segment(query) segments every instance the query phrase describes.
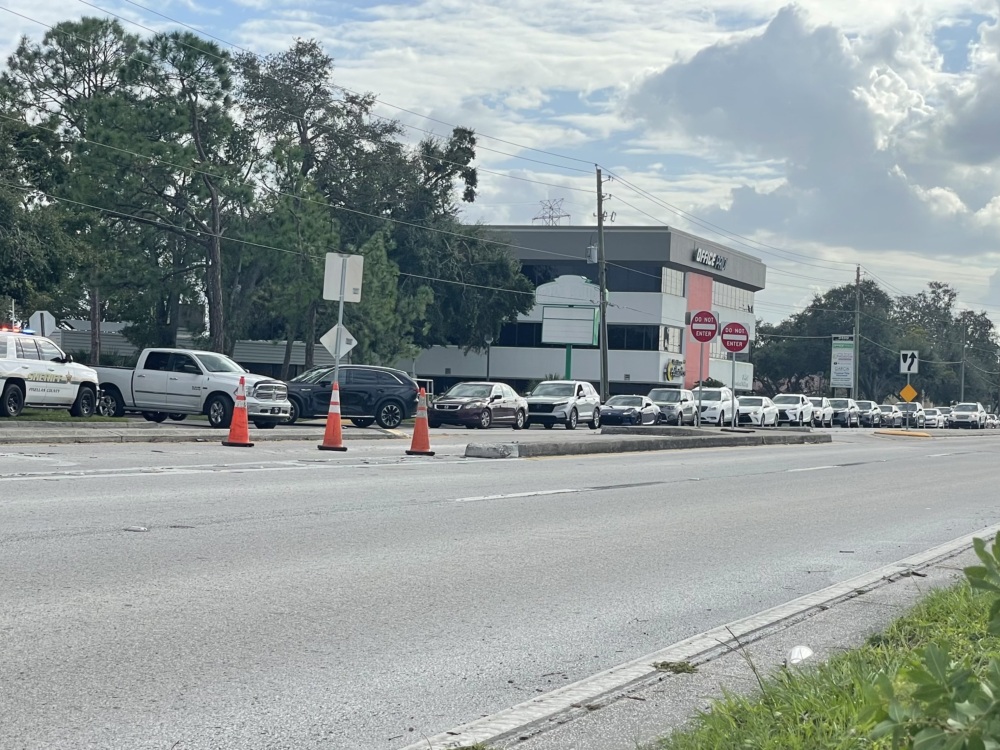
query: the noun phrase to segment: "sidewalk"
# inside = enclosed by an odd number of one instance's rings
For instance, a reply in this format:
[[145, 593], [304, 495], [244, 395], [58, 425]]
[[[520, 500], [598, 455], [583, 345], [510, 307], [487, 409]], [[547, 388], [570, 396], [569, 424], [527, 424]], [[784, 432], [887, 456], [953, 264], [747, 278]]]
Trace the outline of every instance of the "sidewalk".
[[[117, 422], [68, 422], [12, 421], [0, 422], [0, 445], [33, 444], [130, 443], [137, 442], [160, 443], [215, 442], [224, 440], [228, 432], [211, 428], [207, 422], [200, 424], [170, 423], [157, 424], [136, 420]], [[322, 441], [325, 424], [319, 422], [315, 425], [279, 426], [269, 430], [261, 430], [251, 426], [250, 433], [253, 441], [265, 442], [288, 441]], [[410, 435], [402, 430], [387, 430], [374, 426], [363, 428], [345, 426], [342, 433], [345, 440], [409, 439]]]

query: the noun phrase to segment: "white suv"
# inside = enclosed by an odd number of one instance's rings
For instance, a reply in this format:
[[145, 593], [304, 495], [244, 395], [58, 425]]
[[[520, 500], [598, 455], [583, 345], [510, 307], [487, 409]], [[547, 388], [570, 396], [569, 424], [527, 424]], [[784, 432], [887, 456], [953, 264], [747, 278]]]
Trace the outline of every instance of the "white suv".
[[807, 396], [800, 394], [778, 394], [771, 399], [779, 407], [778, 422], [779, 426], [784, 423], [791, 425], [805, 426], [811, 424], [814, 418], [814, 407]]
[[813, 405], [814, 409], [812, 422], [813, 426], [822, 427], [833, 426], [834, 409], [828, 397], [810, 397], [808, 401]]
[[75, 417], [91, 417], [96, 409], [98, 389], [98, 375], [92, 368], [76, 363], [49, 339], [0, 328], [0, 417], [18, 417], [25, 406], [37, 408], [66, 409]]
[[967, 402], [958, 404], [952, 408], [952, 420], [949, 425], [953, 428], [958, 428], [981, 429], [985, 428], [987, 420], [987, 413], [981, 403], [977, 402]]
[[582, 381], [543, 381], [526, 395], [529, 413], [528, 426], [538, 423], [551, 430], [556, 424], [561, 424], [570, 430], [575, 429], [579, 421], [586, 421], [591, 429], [600, 428], [600, 396], [590, 383]]
[[737, 407], [734, 395], [731, 389], [727, 387], [711, 388], [693, 389], [695, 397], [699, 402], [701, 422], [715, 424], [721, 427], [732, 423], [733, 416]]

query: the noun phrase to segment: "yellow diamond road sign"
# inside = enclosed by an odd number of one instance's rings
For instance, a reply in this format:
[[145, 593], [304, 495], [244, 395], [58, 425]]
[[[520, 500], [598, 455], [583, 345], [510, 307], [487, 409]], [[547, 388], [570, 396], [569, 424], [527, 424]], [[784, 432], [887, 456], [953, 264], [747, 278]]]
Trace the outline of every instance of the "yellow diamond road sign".
[[900, 394], [899, 394], [904, 401], [911, 402], [918, 396], [918, 392], [912, 385], [908, 384], [900, 391]]

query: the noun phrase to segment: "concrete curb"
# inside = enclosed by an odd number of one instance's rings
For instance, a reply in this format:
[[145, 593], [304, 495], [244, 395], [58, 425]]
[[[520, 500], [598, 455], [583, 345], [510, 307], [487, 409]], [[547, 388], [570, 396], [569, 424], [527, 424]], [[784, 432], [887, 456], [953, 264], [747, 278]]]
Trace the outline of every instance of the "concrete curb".
[[734, 430], [730, 427], [706, 427], [700, 428], [692, 427], [662, 426], [613, 426], [609, 425], [601, 427], [601, 435], [665, 436], [687, 436], [698, 437], [752, 433], [769, 434], [814, 434], [811, 427], [755, 428], [743, 426]]
[[[9, 434], [0, 434], [0, 445], [50, 444], [193, 443], [217, 443], [225, 439], [227, 431], [206, 428], [198, 431], [181, 431], [173, 429], [140, 431], [136, 430], [106, 431], [83, 430], [76, 432], [43, 431]], [[255, 442], [284, 442], [299, 441], [322, 442], [323, 430], [306, 432], [300, 430], [278, 431], [251, 430], [250, 434]], [[344, 431], [344, 440], [380, 440], [409, 438], [408, 434], [387, 430], [368, 430]]]
[[873, 434], [877, 435], [892, 436], [923, 438], [931, 439], [933, 436], [926, 432], [913, 431], [895, 430], [876, 430]]
[[628, 437], [587, 440], [563, 443], [508, 443], [486, 444], [475, 443], [467, 445], [464, 456], [468, 458], [520, 458], [675, 450], [703, 448], [740, 447], [775, 445], [793, 445], [831, 443], [833, 438], [827, 434], [760, 434], [732, 436], [719, 434], [714, 436], [692, 437]]

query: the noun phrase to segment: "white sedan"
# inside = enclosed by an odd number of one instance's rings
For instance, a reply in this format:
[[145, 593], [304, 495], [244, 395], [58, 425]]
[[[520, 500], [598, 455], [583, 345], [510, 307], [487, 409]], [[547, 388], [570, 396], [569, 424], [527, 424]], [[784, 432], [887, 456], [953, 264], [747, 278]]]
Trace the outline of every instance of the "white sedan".
[[739, 415], [738, 420], [740, 424], [748, 424], [759, 427], [777, 426], [778, 420], [778, 408], [770, 398], [755, 396], [743, 396], [738, 398]]

